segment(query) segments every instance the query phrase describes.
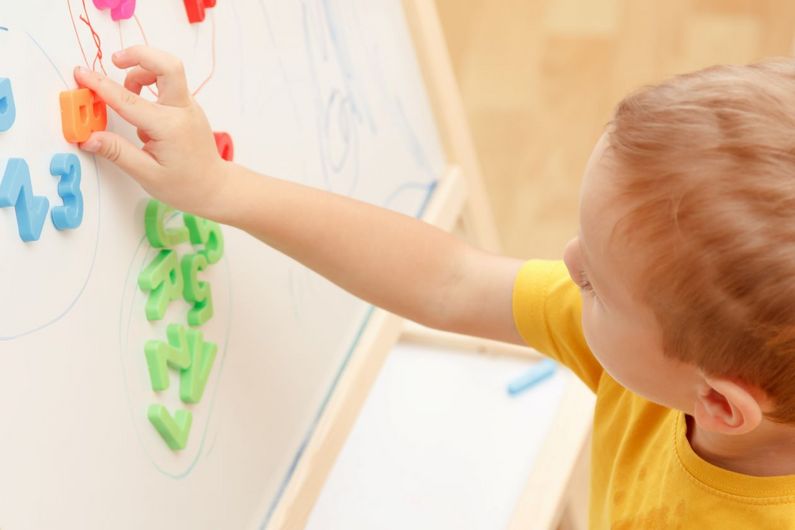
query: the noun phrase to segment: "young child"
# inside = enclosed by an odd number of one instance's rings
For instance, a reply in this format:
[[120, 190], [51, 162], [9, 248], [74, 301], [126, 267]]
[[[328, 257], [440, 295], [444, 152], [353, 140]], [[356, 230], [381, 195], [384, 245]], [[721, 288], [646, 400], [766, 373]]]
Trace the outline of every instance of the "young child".
[[[138, 128], [143, 150], [111, 132], [95, 133], [81, 148], [105, 157], [136, 179], [151, 195], [179, 209], [243, 229], [366, 300], [424, 324], [448, 330], [529, 345], [569, 366], [597, 395], [593, 439], [590, 527], [601, 529], [795, 529], [795, 61], [772, 61], [755, 65], [716, 67], [680, 77], [635, 93], [621, 102], [587, 164], [582, 188], [580, 233], [566, 248], [564, 262], [516, 260], [484, 253], [415, 219], [342, 197], [258, 174], [218, 158], [207, 118], [189, 94], [180, 61], [164, 53], [147, 47], [133, 47], [113, 55], [116, 66], [130, 69], [124, 87], [82, 68], [74, 73], [79, 84], [96, 91], [115, 111]], [[159, 92], [157, 104], [138, 97], [141, 87], [157, 82]]]

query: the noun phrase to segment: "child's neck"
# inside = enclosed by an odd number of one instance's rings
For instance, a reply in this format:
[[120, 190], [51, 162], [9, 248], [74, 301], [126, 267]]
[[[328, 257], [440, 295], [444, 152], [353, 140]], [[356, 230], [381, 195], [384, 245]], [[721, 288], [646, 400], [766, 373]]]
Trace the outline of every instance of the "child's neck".
[[699, 429], [692, 417], [687, 416], [688, 439], [694, 451], [703, 459], [721, 468], [748, 475], [763, 476], [795, 475], [795, 425], [779, 424], [766, 420], [753, 432], [742, 435], [724, 435]]

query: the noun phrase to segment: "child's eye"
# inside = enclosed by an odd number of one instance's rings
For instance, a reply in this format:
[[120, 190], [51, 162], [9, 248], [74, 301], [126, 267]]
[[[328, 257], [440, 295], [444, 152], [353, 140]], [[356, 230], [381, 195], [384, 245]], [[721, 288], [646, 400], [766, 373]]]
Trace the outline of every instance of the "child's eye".
[[581, 271], [579, 279], [577, 283], [581, 290], [592, 292], [593, 288], [586, 275], [584, 271]]

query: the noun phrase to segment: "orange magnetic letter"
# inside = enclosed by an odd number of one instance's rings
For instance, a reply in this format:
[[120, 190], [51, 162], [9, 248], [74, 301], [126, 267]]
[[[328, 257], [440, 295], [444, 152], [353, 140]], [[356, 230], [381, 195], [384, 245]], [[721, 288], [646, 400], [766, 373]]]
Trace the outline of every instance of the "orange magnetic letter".
[[105, 103], [98, 99], [95, 94], [88, 89], [84, 88], [75, 90], [60, 92], [60, 103], [63, 133], [66, 140], [71, 143], [78, 143], [86, 141], [92, 132], [105, 130], [107, 123], [107, 111]]

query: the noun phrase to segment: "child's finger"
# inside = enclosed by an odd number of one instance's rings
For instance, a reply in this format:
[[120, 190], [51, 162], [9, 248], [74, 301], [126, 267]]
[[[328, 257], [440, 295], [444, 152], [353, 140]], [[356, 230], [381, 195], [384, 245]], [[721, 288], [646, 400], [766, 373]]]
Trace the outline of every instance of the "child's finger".
[[151, 72], [156, 76], [159, 95], [157, 101], [165, 105], [180, 106], [187, 106], [191, 102], [186, 79], [182, 62], [177, 58], [163, 51], [145, 46], [138, 45], [120, 51], [113, 54], [113, 63], [120, 68], [129, 68], [135, 66], [139, 66]]
[[83, 68], [77, 68], [74, 73], [75, 79], [79, 85], [88, 88], [97, 94], [103, 101], [117, 112], [123, 118], [137, 127], [148, 128], [158, 123], [158, 113], [154, 104], [131, 92], [112, 80], [104, 76]]
[[140, 182], [150, 177], [158, 170], [159, 166], [152, 156], [135, 146], [127, 140], [117, 134], [103, 131], [92, 133], [91, 137], [79, 147], [85, 151], [97, 154], [113, 163]]
[[124, 86], [127, 90], [140, 95], [143, 86], [149, 86], [157, 82], [157, 76], [152, 72], [139, 67], [136, 67], [128, 71], [125, 79]]

